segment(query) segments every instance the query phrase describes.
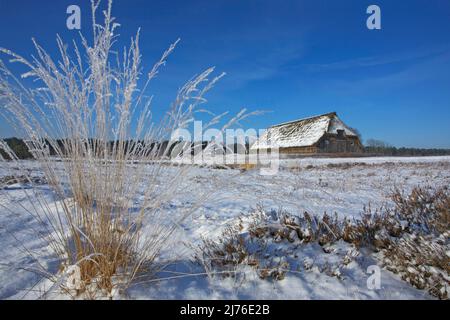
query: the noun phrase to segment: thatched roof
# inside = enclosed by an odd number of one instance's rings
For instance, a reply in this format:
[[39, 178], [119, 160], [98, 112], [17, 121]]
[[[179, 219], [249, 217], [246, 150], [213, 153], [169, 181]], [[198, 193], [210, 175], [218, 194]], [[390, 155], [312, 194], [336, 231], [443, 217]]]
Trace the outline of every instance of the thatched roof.
[[343, 130], [347, 136], [357, 136], [357, 134], [353, 131], [340, 120], [335, 112], [325, 114], [275, 125], [267, 129], [267, 131], [252, 145], [251, 149], [264, 149], [274, 147], [284, 148], [291, 147], [303, 147], [312, 146], [318, 142], [326, 133], [331, 134], [337, 134], [339, 130]]

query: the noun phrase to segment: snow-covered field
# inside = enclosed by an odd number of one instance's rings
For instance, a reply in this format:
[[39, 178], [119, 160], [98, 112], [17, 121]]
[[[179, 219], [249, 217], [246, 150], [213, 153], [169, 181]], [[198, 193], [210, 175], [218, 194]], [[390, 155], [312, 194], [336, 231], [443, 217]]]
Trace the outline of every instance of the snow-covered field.
[[[179, 227], [183, 229], [172, 240], [171, 246], [163, 253], [163, 257], [173, 262], [157, 278], [138, 281], [119, 297], [135, 299], [367, 299], [432, 299], [425, 291], [418, 290], [392, 273], [383, 269], [381, 273], [381, 289], [373, 290], [367, 288], [367, 267], [378, 263], [373, 256], [362, 252], [360, 257], [341, 270], [342, 277], [332, 277], [315, 268], [288, 273], [284, 279], [279, 281], [262, 280], [251, 270], [240, 270], [244, 276], [235, 278], [204, 274], [204, 269], [192, 261], [192, 248], [204, 238], [217, 239], [226, 226], [236, 224], [239, 218], [245, 220], [250, 218], [257, 208], [263, 208], [266, 212], [285, 210], [292, 214], [308, 213], [318, 215], [326, 213], [358, 218], [365, 206], [369, 205], [374, 208], [393, 205], [387, 197], [396, 187], [407, 192], [416, 186], [426, 186], [437, 187], [450, 185], [450, 157], [424, 157], [414, 158], [297, 159], [293, 160], [281, 160], [277, 175], [261, 175], [258, 169], [243, 171], [193, 167], [184, 180], [177, 197], [165, 207], [168, 217], [174, 217], [184, 208], [195, 204], [199, 193], [208, 195], [208, 200], [201, 203], [199, 209]], [[51, 251], [38, 237], [42, 227], [26, 212], [32, 205], [26, 198], [20, 186], [12, 184], [0, 191], [0, 299], [39, 298], [48, 288], [38, 270], [45, 269], [57, 274], [58, 263]], [[329, 258], [319, 246], [310, 245], [298, 249], [293, 255], [303, 262], [308, 261], [323, 265]], [[25, 161], [21, 163], [36, 176], [42, 175], [35, 162]], [[15, 168], [3, 162], [0, 166], [0, 178], [9, 175]], [[44, 193], [49, 200], [53, 197], [48, 185], [41, 185], [34, 191]], [[345, 254], [348, 248], [339, 244], [334, 250]], [[17, 210], [11, 212], [6, 209], [14, 206]]]

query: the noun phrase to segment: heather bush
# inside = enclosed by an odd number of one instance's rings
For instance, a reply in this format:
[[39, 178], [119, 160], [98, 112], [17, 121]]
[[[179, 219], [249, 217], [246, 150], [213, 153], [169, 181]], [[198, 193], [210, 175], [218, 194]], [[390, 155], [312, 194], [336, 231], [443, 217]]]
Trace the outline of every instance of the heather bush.
[[[447, 188], [432, 189], [414, 188], [408, 196], [396, 189], [390, 197], [395, 205], [390, 209], [384, 207], [374, 210], [369, 206], [365, 207], [359, 219], [340, 218], [326, 214], [319, 216], [307, 213], [296, 215], [283, 211], [266, 213], [260, 206], [255, 212], [251, 221], [244, 226], [241, 220], [236, 225], [228, 227], [217, 240], [205, 239], [196, 252], [196, 260], [203, 265], [208, 265], [208, 272], [230, 270], [237, 271], [239, 266], [251, 266], [262, 279], [282, 280], [287, 272], [298, 272], [298, 253], [291, 255], [291, 253], [308, 245], [319, 245], [325, 253], [337, 255], [333, 247], [343, 240], [350, 246], [348, 251], [339, 258], [339, 264], [325, 263], [317, 266], [319, 271], [331, 276], [341, 278], [340, 270], [353, 261], [361, 249], [369, 250], [380, 263], [389, 270], [400, 275], [402, 279], [440, 299], [449, 299], [450, 276], [449, 238], [450, 227], [448, 218], [450, 193]], [[316, 265], [307, 258], [303, 263], [303, 270], [308, 271]], [[277, 257], [282, 247], [282, 257]]]

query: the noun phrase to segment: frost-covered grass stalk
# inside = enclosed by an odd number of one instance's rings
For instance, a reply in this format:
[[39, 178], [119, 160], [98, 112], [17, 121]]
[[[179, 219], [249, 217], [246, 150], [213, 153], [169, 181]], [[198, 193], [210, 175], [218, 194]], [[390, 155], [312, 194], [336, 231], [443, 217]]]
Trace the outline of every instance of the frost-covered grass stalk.
[[[170, 145], [161, 144], [176, 129], [184, 127], [191, 123], [199, 105], [205, 101], [204, 96], [223, 75], [211, 78], [214, 68], [210, 68], [190, 80], [182, 87], [162, 120], [155, 121], [151, 112], [151, 99], [145, 93], [149, 84], [174, 49], [178, 41], [171, 45], [149, 72], [144, 72], [141, 67], [141, 54], [139, 48], [139, 31], [129, 47], [119, 54], [111, 49], [117, 37], [114, 33], [118, 26], [111, 14], [111, 1], [109, 1], [102, 26], [97, 23], [96, 14], [100, 2], [92, 2], [93, 44], [81, 35], [81, 46], [74, 41], [72, 51], [58, 35], [57, 40], [60, 56], [56, 61], [33, 39], [36, 54], [29, 60], [6, 49], [0, 49], [2, 53], [29, 69], [19, 78], [0, 59], [0, 108], [3, 114], [26, 140], [27, 145], [40, 166], [58, 201], [51, 203], [32, 189], [24, 190], [32, 205], [29, 213], [47, 228], [44, 237], [62, 260], [62, 271], [74, 266], [79, 267], [79, 277], [74, 288], [81, 292], [93, 287], [111, 292], [118, 278], [128, 283], [141, 271], [151, 269], [155, 260], [181, 222], [192, 210], [187, 210], [178, 217], [168, 217], [161, 205], [174, 197], [189, 166], [167, 166], [160, 160], [169, 153]], [[19, 160], [3, 142], [1, 148], [14, 160]], [[37, 85], [29, 87], [22, 78], [32, 78]], [[151, 222], [142, 236], [142, 223], [144, 219]]]

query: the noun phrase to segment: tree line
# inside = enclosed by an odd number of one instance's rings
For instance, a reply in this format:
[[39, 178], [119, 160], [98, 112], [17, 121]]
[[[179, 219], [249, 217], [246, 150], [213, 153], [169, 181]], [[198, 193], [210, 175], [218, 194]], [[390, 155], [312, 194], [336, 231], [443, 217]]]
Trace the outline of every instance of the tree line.
[[[429, 149], [423, 148], [416, 148], [394, 147], [382, 141], [372, 139], [368, 139], [363, 149], [365, 155], [370, 156], [437, 156], [450, 155], [450, 149], [445, 149], [433, 148]], [[32, 159], [33, 157], [24, 141], [21, 139], [14, 137], [12, 138], [3, 139], [19, 159]], [[228, 150], [231, 150], [237, 153], [247, 153], [249, 149], [249, 145], [247, 141], [244, 146], [236, 145], [228, 145]], [[169, 142], [165, 141], [158, 145], [164, 149], [169, 147], [168, 154], [171, 154], [170, 150], [174, 148], [180, 142], [173, 142], [171, 146], [168, 146]], [[0, 149], [0, 155], [5, 159], [10, 160], [10, 158], [4, 150]], [[63, 140], [58, 140], [57, 142], [62, 151], [64, 146]], [[200, 144], [202, 149], [205, 149], [209, 143], [205, 141]], [[51, 155], [55, 155], [56, 153], [54, 149], [49, 145], [49, 150]], [[127, 148], [131, 143], [127, 141], [124, 152]], [[193, 143], [191, 147], [195, 147]], [[111, 146], [114, 144], [111, 141]]]
[[450, 155], [450, 149], [430, 148], [417, 148], [395, 147], [390, 145], [390, 144], [383, 141], [372, 139], [368, 139], [364, 148], [364, 153], [368, 155], [381, 156], [437, 156]]
[[[168, 140], [160, 142], [151, 142], [146, 149], [148, 153], [152, 153], [156, 157], [170, 157], [189, 152], [193, 155], [195, 153], [206, 149], [211, 142], [204, 141], [202, 142], [189, 143], [184, 141], [166, 141]], [[14, 137], [12, 138], [3, 139], [3, 140], [19, 159], [32, 159], [33, 155], [29, 150], [24, 140]], [[217, 152], [236, 153], [248, 153], [249, 148], [249, 144], [246, 140], [245, 145], [243, 145], [236, 143], [225, 146], [217, 146]], [[146, 142], [142, 141], [125, 141], [123, 145], [123, 151], [126, 155], [129, 149], [136, 148], [138, 144], [140, 148], [144, 148]], [[61, 138], [53, 142], [56, 143], [60, 154], [66, 154], [66, 148], [69, 148], [71, 144]], [[47, 142], [48, 149], [50, 156], [55, 156], [58, 154], [55, 149], [54, 146]], [[0, 147], [0, 154], [4, 159], [11, 160], [7, 152]], [[95, 144], [95, 139], [90, 139], [84, 143], [91, 145], [85, 147], [93, 149]], [[107, 147], [112, 153], [114, 146], [114, 141], [109, 141]], [[102, 152], [105, 149], [101, 148]]]

